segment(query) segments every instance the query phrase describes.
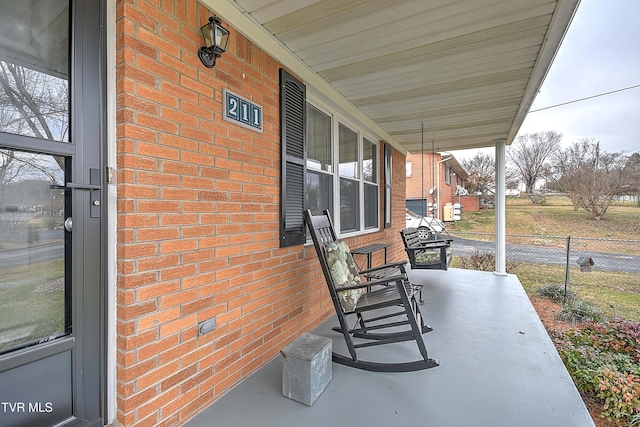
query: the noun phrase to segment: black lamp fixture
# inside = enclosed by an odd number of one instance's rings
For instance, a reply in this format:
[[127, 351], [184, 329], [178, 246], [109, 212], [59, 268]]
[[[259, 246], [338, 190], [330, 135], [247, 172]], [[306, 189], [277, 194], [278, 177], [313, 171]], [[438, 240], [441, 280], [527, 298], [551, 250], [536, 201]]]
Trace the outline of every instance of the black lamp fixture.
[[221, 25], [221, 20], [215, 15], [209, 18], [209, 23], [201, 27], [206, 46], [199, 48], [198, 53], [199, 58], [206, 67], [211, 68], [215, 66], [217, 58], [218, 58], [226, 51], [229, 40], [229, 31]]

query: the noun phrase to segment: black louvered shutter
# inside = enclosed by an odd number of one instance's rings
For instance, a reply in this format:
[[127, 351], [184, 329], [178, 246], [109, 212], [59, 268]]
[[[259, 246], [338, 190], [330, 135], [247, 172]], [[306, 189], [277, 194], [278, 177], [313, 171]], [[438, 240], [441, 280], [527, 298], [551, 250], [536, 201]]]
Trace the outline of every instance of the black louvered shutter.
[[281, 192], [280, 225], [280, 248], [304, 243], [306, 239], [306, 233], [303, 213], [304, 207], [304, 196], [306, 161], [306, 86], [284, 69], [280, 69], [280, 121], [281, 143]]

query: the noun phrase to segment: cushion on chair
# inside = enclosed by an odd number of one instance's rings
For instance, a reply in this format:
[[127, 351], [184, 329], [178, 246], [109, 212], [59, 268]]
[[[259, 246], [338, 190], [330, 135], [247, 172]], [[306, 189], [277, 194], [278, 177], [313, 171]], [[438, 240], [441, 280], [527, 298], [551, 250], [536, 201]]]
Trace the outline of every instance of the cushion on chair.
[[[436, 248], [434, 249], [428, 249], [417, 251], [415, 253], [415, 260], [416, 264], [436, 264], [440, 262], [440, 257], [441, 255], [440, 248]], [[452, 250], [448, 246], [445, 250], [448, 261], [451, 257]], [[447, 261], [447, 266], [449, 263]]]
[[[349, 247], [344, 241], [338, 240], [334, 242], [329, 242], [325, 244], [325, 252], [328, 267], [336, 289], [344, 287], [356, 285], [362, 283], [359, 274], [356, 264], [352, 257]], [[344, 312], [350, 312], [354, 310], [358, 300], [362, 294], [366, 292], [366, 288], [362, 288], [338, 292], [337, 293]]]
[[[440, 255], [440, 248], [435, 249], [425, 249], [421, 251], [416, 251], [415, 255], [416, 259], [416, 264], [437, 264], [441, 262]], [[445, 251], [447, 259], [447, 267], [451, 258], [451, 247], [446, 247]]]
[[436, 249], [430, 249], [426, 250], [416, 251], [415, 256], [415, 260], [416, 264], [431, 264], [440, 262], [440, 248]]

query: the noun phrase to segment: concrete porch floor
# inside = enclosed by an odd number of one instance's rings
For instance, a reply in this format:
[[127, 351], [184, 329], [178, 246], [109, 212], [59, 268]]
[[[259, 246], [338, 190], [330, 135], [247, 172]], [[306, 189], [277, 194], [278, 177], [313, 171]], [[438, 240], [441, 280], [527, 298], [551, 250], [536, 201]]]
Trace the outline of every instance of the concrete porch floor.
[[[347, 367], [333, 363], [333, 379], [311, 408], [282, 396], [282, 357], [278, 357], [236, 387], [189, 422], [186, 427], [237, 426], [285, 427], [338, 426], [360, 427], [412, 425], [424, 427], [455, 427], [543, 426], [548, 427], [595, 426], [580, 396], [517, 277], [513, 275], [501, 276], [471, 270], [451, 269], [447, 271], [414, 270], [409, 273], [413, 282], [425, 285], [423, 293], [427, 303], [421, 307], [425, 320], [434, 330], [424, 336], [429, 355], [441, 362], [439, 367], [411, 373], [374, 373]], [[419, 354], [413, 341], [370, 348], [361, 358], [368, 360], [415, 360]], [[333, 339], [333, 350], [348, 355], [342, 335], [330, 330], [338, 322], [332, 318], [312, 332]]]

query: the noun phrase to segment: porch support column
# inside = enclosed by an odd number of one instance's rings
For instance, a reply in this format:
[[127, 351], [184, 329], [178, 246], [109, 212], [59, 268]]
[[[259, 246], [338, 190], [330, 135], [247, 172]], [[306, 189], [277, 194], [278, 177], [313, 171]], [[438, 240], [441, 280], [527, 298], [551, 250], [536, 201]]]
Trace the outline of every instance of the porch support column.
[[495, 149], [496, 166], [495, 179], [495, 200], [494, 204], [495, 208], [495, 275], [506, 275], [506, 210], [505, 181], [506, 159], [505, 153], [506, 139], [494, 139]]

